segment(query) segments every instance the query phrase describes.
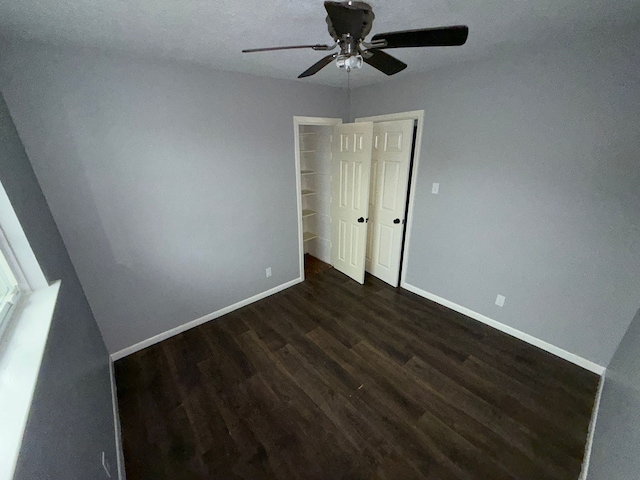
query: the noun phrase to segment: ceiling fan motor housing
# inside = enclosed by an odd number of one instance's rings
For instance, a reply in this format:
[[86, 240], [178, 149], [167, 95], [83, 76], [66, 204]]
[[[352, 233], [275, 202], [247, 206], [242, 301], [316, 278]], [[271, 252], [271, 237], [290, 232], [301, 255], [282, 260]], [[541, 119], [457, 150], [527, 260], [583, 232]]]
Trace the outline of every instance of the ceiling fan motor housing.
[[338, 19], [338, 23], [335, 26], [328, 14], [326, 20], [330, 36], [338, 43], [344, 34], [357, 35], [356, 43], [365, 38], [370, 33], [375, 16], [370, 5], [364, 2], [351, 1], [349, 2], [325, 2], [325, 7], [328, 13], [342, 9], [352, 10], [357, 12], [361, 15], [352, 16], [351, 21], [347, 21], [334, 14], [334, 17]]

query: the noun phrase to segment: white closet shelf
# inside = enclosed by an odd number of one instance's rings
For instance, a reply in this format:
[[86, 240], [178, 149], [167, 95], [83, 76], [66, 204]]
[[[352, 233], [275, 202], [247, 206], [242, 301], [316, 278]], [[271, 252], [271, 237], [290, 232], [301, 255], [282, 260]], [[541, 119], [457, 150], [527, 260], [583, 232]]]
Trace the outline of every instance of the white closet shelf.
[[318, 173], [316, 171], [312, 170], [302, 170], [301, 173], [301, 175], [306, 175]]
[[304, 135], [315, 135], [318, 133], [314, 132], [302, 132], [299, 134]]
[[302, 150], [301, 148], [300, 153], [315, 153], [316, 151], [315, 149], [307, 150]]
[[303, 218], [314, 215], [318, 213], [313, 210], [309, 209], [303, 209], [302, 212], [302, 216]]
[[315, 191], [309, 190], [302, 190], [301, 195], [302, 196], [315, 195], [316, 193]]
[[318, 235], [314, 233], [308, 232], [303, 232], [303, 241], [308, 241], [317, 237]]

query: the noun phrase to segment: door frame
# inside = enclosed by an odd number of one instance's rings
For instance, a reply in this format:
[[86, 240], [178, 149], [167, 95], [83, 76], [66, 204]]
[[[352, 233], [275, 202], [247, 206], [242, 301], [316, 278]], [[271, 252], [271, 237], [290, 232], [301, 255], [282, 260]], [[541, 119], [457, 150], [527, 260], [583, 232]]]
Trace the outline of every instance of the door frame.
[[405, 288], [408, 259], [413, 219], [413, 212], [416, 188], [417, 177], [419, 162], [421, 155], [421, 150], [424, 120], [424, 110], [417, 110], [412, 111], [356, 118], [355, 122], [371, 121], [375, 123], [398, 120], [412, 119], [417, 122], [414, 157], [413, 156], [410, 174], [411, 180], [409, 184], [409, 199], [406, 218], [406, 232], [403, 241], [402, 247], [403, 251], [401, 265], [400, 287]]
[[293, 117], [294, 129], [295, 169], [296, 181], [297, 211], [298, 232], [299, 242], [299, 262], [300, 280], [305, 281], [304, 266], [304, 246], [303, 233], [301, 182], [301, 169], [300, 146], [300, 126], [309, 125], [330, 126], [344, 123], [341, 118], [318, 117], [296, 116]]

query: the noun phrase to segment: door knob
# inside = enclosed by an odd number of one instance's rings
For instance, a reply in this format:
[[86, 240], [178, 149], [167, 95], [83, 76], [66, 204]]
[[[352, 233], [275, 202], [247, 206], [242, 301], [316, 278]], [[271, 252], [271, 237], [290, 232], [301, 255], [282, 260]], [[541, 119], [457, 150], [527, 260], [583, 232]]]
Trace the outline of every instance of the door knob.
[[364, 217], [361, 217], [357, 219], [358, 223], [364, 223], [365, 221]]
[[400, 223], [400, 219], [398, 218], [394, 219], [393, 222], [394, 224], [398, 224]]

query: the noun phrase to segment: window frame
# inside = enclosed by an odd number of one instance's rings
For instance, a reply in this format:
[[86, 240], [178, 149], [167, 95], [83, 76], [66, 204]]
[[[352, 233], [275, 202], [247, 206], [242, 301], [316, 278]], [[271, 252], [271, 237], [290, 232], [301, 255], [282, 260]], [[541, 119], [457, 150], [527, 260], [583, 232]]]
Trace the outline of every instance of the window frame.
[[1, 225], [0, 226], [0, 340], [7, 330], [18, 307], [22, 299], [24, 298], [33, 290], [30, 285], [14, 253]]
[[41, 364], [44, 354], [60, 287], [60, 281], [48, 282], [10, 200], [0, 178], [0, 266], [10, 280], [12, 275], [21, 293], [20, 298], [12, 296], [8, 314], [0, 326], [0, 424], [2, 428], [0, 439], [0, 480], [13, 477], [37, 383]]

